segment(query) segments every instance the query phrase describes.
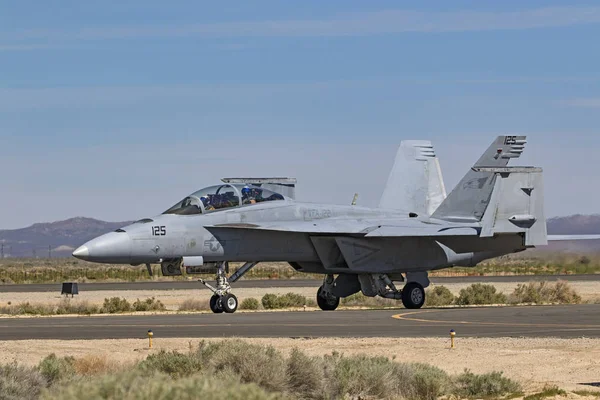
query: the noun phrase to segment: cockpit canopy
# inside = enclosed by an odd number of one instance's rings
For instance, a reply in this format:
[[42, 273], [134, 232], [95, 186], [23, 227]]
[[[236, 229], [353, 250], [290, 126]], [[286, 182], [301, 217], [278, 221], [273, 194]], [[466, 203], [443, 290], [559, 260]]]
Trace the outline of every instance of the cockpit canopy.
[[189, 215], [206, 213], [224, 209], [255, 204], [266, 201], [286, 200], [284, 196], [278, 193], [257, 186], [237, 184], [239, 185], [222, 184], [205, 188], [198, 191], [186, 197], [162, 214], [168, 214]]

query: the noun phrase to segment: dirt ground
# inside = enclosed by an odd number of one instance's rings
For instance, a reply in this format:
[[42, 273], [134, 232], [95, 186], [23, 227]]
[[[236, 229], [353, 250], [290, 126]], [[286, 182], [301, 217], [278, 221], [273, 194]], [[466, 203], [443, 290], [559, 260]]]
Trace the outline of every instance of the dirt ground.
[[[312, 355], [330, 354], [333, 350], [346, 354], [365, 354], [392, 357], [401, 362], [423, 362], [435, 365], [452, 374], [457, 374], [467, 368], [476, 373], [502, 371], [509, 377], [519, 381], [529, 393], [541, 390], [545, 385], [552, 384], [569, 391], [580, 390], [600, 390], [581, 384], [600, 382], [600, 339], [579, 338], [575, 339], [503, 338], [457, 338], [455, 349], [449, 349], [449, 338], [327, 338], [305, 339], [277, 338], [250, 338], [248, 342], [273, 346], [287, 354], [295, 346]], [[33, 340], [0, 342], [0, 363], [15, 361], [29, 365], [34, 365], [51, 352], [61, 356], [71, 355], [77, 357], [88, 355], [98, 355], [126, 366], [144, 358], [149, 354], [163, 349], [186, 352], [198, 345], [200, 338], [165, 338], [155, 337], [152, 350], [148, 348], [148, 339], [98, 340], [89, 341], [79, 340]]]
[[[206, 290], [138, 290], [134, 291], [83, 291], [74, 298], [78, 301], [87, 301], [91, 303], [101, 305], [106, 297], [123, 297], [132, 302], [139, 299], [154, 297], [164, 303], [168, 310], [177, 310], [182, 302], [188, 299], [196, 299], [208, 302], [211, 293]], [[14, 304], [25, 302], [35, 303], [56, 304], [60, 302], [63, 297], [58, 293], [42, 292], [24, 293], [11, 293], [3, 292], [0, 285], [0, 306], [4, 306], [9, 303]], [[316, 294], [316, 287], [302, 288], [234, 288], [233, 292], [241, 301], [246, 298], [251, 297], [259, 299], [266, 293], [283, 294], [291, 291], [313, 299]], [[584, 302], [600, 302], [600, 282], [570, 282], [571, 286], [582, 296]], [[515, 289], [518, 283], [494, 283], [497, 290], [508, 295]], [[445, 284], [455, 295], [470, 284]]]

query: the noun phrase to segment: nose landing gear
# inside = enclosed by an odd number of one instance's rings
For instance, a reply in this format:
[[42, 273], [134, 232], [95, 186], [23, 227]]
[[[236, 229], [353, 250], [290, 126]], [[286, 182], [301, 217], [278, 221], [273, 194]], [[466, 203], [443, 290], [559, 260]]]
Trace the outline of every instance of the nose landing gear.
[[256, 262], [247, 262], [230, 277], [228, 279], [226, 275], [229, 269], [227, 262], [221, 262], [218, 266], [216, 276], [216, 287], [214, 287], [205, 281], [201, 279], [199, 281], [214, 293], [209, 302], [210, 308], [213, 313], [234, 313], [238, 307], [238, 301], [236, 296], [231, 293], [231, 283], [235, 282], [258, 263]]

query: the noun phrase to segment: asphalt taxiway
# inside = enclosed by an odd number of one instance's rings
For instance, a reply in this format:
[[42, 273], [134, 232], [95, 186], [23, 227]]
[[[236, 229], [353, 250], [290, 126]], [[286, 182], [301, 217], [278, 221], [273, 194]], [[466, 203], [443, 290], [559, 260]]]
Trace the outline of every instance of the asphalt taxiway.
[[[551, 281], [564, 280], [572, 282], [579, 281], [589, 282], [594, 281], [600, 281], [600, 274], [588, 274], [586, 275], [522, 275], [500, 276], [470, 276], [448, 277], [432, 277], [431, 281], [435, 284], [468, 283], [516, 283], [532, 281]], [[189, 290], [198, 289], [205, 290], [207, 289], [196, 280], [189, 281], [163, 281], [96, 283], [78, 283], [79, 291], [97, 291], [160, 290]], [[234, 288], [264, 288], [287, 287], [291, 288], [298, 287], [319, 287], [323, 281], [314, 279], [267, 280], [269, 279], [257, 280], [241, 280], [233, 284]], [[61, 292], [61, 283], [55, 284], [10, 284], [0, 285], [0, 292]]]
[[277, 312], [255, 312], [228, 314], [172, 314], [63, 317], [0, 318], [0, 340], [47, 339], [96, 339], [145, 338], [148, 330], [152, 330], [155, 338], [168, 337], [328, 337], [441, 337], [448, 336], [450, 330], [454, 329], [459, 337], [600, 337], [600, 305], [494, 307], [408, 310], [373, 310], [321, 312], [317, 311]]

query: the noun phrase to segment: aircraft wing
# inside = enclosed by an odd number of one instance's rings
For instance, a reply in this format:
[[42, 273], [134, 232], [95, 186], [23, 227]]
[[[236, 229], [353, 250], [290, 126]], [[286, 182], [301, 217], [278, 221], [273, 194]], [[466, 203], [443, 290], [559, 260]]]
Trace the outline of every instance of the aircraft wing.
[[478, 236], [479, 228], [460, 226], [429, 224], [418, 221], [400, 221], [394, 224], [389, 221], [375, 220], [346, 220], [315, 222], [317, 221], [303, 221], [281, 222], [277, 224], [269, 225], [245, 224], [222, 224], [204, 227], [210, 231], [227, 230], [231, 229], [249, 231], [254, 230], [284, 232], [347, 235], [370, 237], [427, 237], [450, 236]]
[[391, 226], [382, 226], [366, 234], [365, 237], [429, 237], [452, 236], [479, 236], [479, 229], [472, 227], [455, 226], [457, 227], [437, 226], [428, 226], [417, 228], [413, 227]]
[[583, 240], [600, 240], [600, 235], [548, 235], [547, 238], [548, 241], [562, 241]]

